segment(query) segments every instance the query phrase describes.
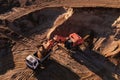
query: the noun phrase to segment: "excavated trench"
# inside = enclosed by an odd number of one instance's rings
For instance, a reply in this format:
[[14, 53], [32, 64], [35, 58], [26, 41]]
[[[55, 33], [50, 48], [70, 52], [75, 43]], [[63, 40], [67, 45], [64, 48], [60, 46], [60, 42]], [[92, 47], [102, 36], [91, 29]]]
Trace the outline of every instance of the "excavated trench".
[[[19, 79], [17, 78], [24, 79], [34, 79], [34, 78], [46, 80], [50, 79], [51, 80], [76, 80], [80, 79], [84, 80], [88, 79], [108, 80], [108, 78], [112, 80], [117, 79], [119, 80], [119, 64], [120, 43], [119, 36], [120, 32], [119, 30], [120, 28], [119, 23], [120, 9], [106, 8], [75, 8], [59, 7], [55, 8], [44, 8], [40, 10], [31, 13], [13, 21], [14, 22], [7, 22], [7, 26], [11, 29], [6, 31], [3, 34], [10, 37], [8, 38], [16, 42], [21, 41], [20, 43], [16, 44], [15, 44], [13, 53], [14, 59], [13, 58], [14, 67], [13, 72], [10, 71], [8, 72], [0, 78], [3, 79], [3, 77], [8, 75], [12, 79]], [[80, 54], [75, 54], [71, 57], [61, 50], [52, 55], [52, 59], [56, 61], [51, 60], [51, 64], [47, 65], [47, 69], [43, 70], [44, 71], [39, 70], [31, 77], [32, 73], [27, 75], [26, 73], [28, 73], [30, 69], [26, 69], [24, 60], [27, 55], [29, 55], [30, 50], [34, 50], [36, 46], [40, 45], [40, 42], [46, 38], [51, 38], [55, 35], [67, 36], [71, 33], [74, 33], [72, 32], [78, 33], [81, 37], [85, 37], [86, 35], [90, 35], [90, 37], [86, 42], [86, 46], [82, 54], [85, 53], [85, 55], [84, 56]], [[21, 48], [21, 52], [17, 53], [18, 49], [20, 51]], [[67, 75], [63, 75], [63, 72], [67, 73], [65, 74]], [[28, 47], [32, 45], [32, 48]], [[87, 76], [89, 72], [90, 76]], [[27, 51], [23, 49], [26, 49], [27, 46]], [[10, 69], [5, 68], [7, 69], [6, 71]], [[21, 44], [21, 42], [23, 43], [25, 44]], [[18, 57], [21, 56], [21, 58]], [[57, 73], [55, 71], [56, 69]], [[21, 64], [23, 65], [18, 65]], [[61, 77], [64, 76], [63, 78]]]

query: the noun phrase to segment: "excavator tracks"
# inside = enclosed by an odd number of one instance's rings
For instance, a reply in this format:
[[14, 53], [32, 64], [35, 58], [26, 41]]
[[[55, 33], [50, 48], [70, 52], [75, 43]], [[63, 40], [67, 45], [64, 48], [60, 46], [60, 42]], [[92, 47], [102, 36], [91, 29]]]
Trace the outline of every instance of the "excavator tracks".
[[[120, 73], [114, 71], [116, 70], [114, 69], [111, 67], [110, 68], [111, 65], [115, 67], [117, 67], [111, 63], [109, 64], [109, 61], [108, 63], [106, 62], [102, 62], [106, 60], [105, 58], [101, 56], [103, 60], [100, 61], [99, 57], [98, 60], [95, 56], [97, 55], [93, 56], [95, 55], [91, 55], [95, 53], [89, 52], [87, 53], [80, 50], [76, 51], [67, 50], [67, 49], [61, 46], [59, 46], [61, 50], [62, 49], [64, 51], [74, 59], [81, 64], [85, 65], [87, 67], [92, 71], [95, 73], [96, 73], [102, 77], [106, 76], [107, 78], [114, 79], [112, 75], [111, 77], [112, 73], [118, 74], [116, 75], [120, 75]], [[103, 72], [104, 70], [104, 74]], [[109, 69], [108, 67], [109, 66]]]

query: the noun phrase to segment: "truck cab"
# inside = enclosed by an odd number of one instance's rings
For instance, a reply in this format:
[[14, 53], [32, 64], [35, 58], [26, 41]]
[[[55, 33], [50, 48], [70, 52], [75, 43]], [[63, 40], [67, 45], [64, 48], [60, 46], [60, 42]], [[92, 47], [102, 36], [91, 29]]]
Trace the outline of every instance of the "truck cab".
[[30, 68], [34, 70], [44, 62], [42, 61], [44, 61], [49, 57], [51, 53], [51, 50], [48, 45], [47, 49], [45, 49], [43, 45], [41, 45], [38, 51], [33, 54], [26, 57], [26, 65]]
[[31, 55], [30, 55], [26, 57], [26, 63], [28, 67], [32, 69], [36, 69], [39, 65], [39, 61], [38, 60], [35, 56]]

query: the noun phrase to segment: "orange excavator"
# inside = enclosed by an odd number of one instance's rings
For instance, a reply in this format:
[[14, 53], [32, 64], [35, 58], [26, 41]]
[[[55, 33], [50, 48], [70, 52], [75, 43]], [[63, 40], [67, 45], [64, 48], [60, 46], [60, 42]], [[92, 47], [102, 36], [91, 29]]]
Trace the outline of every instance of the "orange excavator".
[[73, 33], [68, 36], [70, 37], [64, 37], [56, 35], [55, 36], [53, 39], [59, 43], [64, 43], [64, 44], [67, 49], [71, 49], [77, 46], [78, 46], [84, 42], [83, 38], [78, 35], [79, 34]]
[[67, 37], [65, 37], [57, 35], [54, 36], [53, 39], [51, 39], [47, 41], [43, 42], [42, 46], [41, 44], [40, 46], [37, 52], [36, 52], [32, 55], [27, 56], [26, 59], [26, 63], [28, 67], [34, 70], [40, 65], [44, 62], [42, 61], [45, 61], [53, 52], [52, 51], [53, 47], [59, 43], [61, 44], [65, 44], [64, 45], [67, 49], [71, 49], [82, 44], [84, 42], [83, 38], [81, 38], [78, 34], [74, 33], [71, 34]]

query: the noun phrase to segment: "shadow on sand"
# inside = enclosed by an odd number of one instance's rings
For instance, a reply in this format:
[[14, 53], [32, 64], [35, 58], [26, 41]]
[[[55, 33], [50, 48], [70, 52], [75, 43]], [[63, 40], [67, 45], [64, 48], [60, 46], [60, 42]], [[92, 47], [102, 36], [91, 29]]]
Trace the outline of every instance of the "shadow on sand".
[[45, 63], [47, 67], [45, 69], [41, 70], [40, 69], [36, 70], [34, 76], [35, 74], [35, 77], [39, 80], [80, 80], [80, 78], [77, 74], [76, 76], [76, 73], [75, 73], [69, 69], [62, 65], [53, 60], [50, 60]]
[[0, 41], [1, 45], [0, 52], [0, 75], [5, 73], [9, 70], [14, 68], [15, 64], [14, 66], [13, 55], [11, 51], [11, 47], [10, 44], [7, 39], [3, 39], [1, 40]]

